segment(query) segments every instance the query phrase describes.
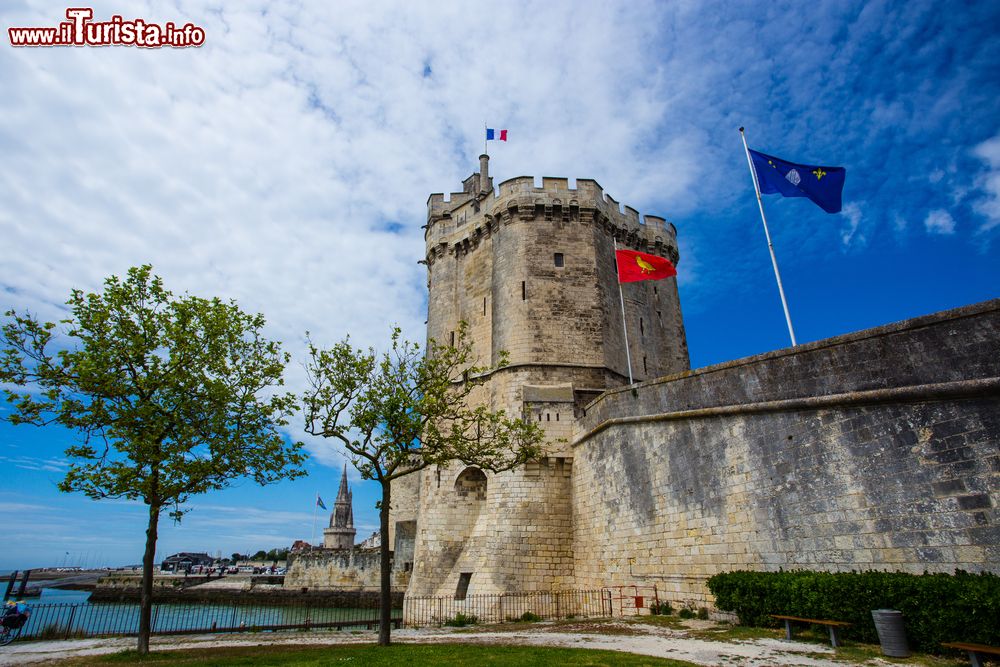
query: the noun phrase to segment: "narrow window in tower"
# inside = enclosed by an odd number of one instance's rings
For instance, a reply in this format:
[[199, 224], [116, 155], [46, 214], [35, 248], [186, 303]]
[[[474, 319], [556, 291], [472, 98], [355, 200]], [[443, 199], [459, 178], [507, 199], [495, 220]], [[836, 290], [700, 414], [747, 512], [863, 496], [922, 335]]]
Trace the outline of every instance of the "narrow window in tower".
[[643, 368], [644, 374], [648, 374], [647, 361], [647, 359], [644, 355], [643, 360]]
[[453, 348], [455, 344], [455, 331], [451, 331], [450, 334], [450, 344]]
[[551, 420], [551, 416], [550, 413], [546, 413], [546, 421], [550, 421]]
[[640, 328], [640, 335], [644, 337], [644, 325], [643, 318], [640, 318], [639, 322]]
[[472, 573], [462, 572], [460, 576], [456, 590], [455, 596], [455, 600], [465, 600], [470, 582]]
[[657, 295], [658, 297], [657, 287], [655, 284], [653, 287], [654, 295]]
[[564, 267], [564, 257], [563, 253], [554, 253], [554, 261], [555, 267], [560, 267], [558, 268]]
[[662, 318], [661, 311], [657, 311], [658, 324], [659, 323], [662, 327]]
[[483, 314], [485, 317], [486, 313], [486, 297], [484, 297], [483, 300]]
[[440, 467], [438, 466], [435, 471], [436, 475], [436, 477], [437, 487], [440, 488], [441, 480], [441, 476]]
[[556, 416], [556, 420], [558, 423], [559, 419], [559, 413], [557, 412], [555, 416]]
[[522, 281], [521, 287], [522, 289], [522, 301], [526, 300], [526, 281]]
[[538, 421], [541, 422], [542, 420], [542, 413], [539, 413], [538, 416]]

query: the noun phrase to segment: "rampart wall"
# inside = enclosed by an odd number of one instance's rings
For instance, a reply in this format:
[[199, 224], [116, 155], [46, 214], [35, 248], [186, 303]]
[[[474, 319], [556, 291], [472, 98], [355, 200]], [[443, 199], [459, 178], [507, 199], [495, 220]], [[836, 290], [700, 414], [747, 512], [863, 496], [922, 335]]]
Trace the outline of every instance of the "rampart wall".
[[881, 569], [909, 571], [1000, 571], [1000, 322], [1000, 299], [642, 383], [635, 390], [611, 390], [588, 405], [573, 446], [572, 513], [575, 587], [583, 589], [634, 583], [655, 585], [670, 598], [699, 605], [709, 601], [704, 579], [718, 572], [739, 569], [806, 568], [824, 570]]
[[422, 475], [421, 499], [435, 508], [421, 515], [417, 543], [415, 568], [408, 595], [455, 595], [463, 572], [468, 575], [466, 594], [471, 595], [534, 591], [566, 590], [572, 587], [572, 541], [570, 495], [571, 460], [560, 457], [547, 457], [514, 471], [480, 476], [469, 473], [477, 470], [458, 463], [425, 470]]
[[[330, 589], [379, 590], [380, 585], [380, 563], [379, 549], [355, 549], [316, 549], [295, 554], [290, 554], [284, 582], [284, 589], [312, 591]], [[408, 573], [394, 573], [393, 590], [404, 589], [408, 580]]]

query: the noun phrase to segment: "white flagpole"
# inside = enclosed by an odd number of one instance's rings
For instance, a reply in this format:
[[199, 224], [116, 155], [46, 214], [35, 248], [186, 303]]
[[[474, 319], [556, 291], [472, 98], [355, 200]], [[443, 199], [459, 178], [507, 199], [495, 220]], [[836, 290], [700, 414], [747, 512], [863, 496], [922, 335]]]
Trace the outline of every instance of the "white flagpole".
[[739, 127], [740, 132], [753, 181], [760, 212], [777, 283], [782, 304], [791, 340], [792, 346], [797, 346], [796, 339], [791, 319], [773, 246], [767, 225], [758, 181], [756, 173], [749, 151], [744, 132], [744, 127]]
[[319, 496], [318, 492], [316, 499], [314, 502], [314, 511], [313, 516], [312, 529], [311, 544], [315, 547], [315, 530], [316, 518]]
[[617, 241], [613, 238], [614, 243], [616, 270], [616, 279], [618, 283], [623, 324], [625, 349], [627, 358], [629, 381], [629, 385], [633, 384], [633, 378], [631, 368], [631, 363], [628, 338], [623, 295], [620, 278], [620, 272], [618, 264], [617, 245]]

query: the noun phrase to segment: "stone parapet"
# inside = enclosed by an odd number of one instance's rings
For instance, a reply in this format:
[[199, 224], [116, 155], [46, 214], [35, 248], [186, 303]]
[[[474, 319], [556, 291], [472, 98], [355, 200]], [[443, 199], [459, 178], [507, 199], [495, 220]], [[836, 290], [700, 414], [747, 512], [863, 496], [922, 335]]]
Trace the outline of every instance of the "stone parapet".
[[634, 208], [622, 205], [604, 191], [596, 181], [589, 179], [577, 179], [576, 188], [570, 188], [567, 178], [542, 177], [542, 187], [536, 187], [534, 177], [522, 176], [503, 181], [497, 188], [479, 197], [469, 193], [452, 193], [447, 200], [443, 194], [432, 194], [428, 201], [428, 221], [425, 234], [427, 245], [426, 261], [432, 263], [445, 251], [453, 253], [466, 251], [496, 230], [499, 221], [519, 217], [523, 219], [538, 216], [597, 224], [612, 233], [621, 245], [667, 257], [676, 264], [679, 259], [676, 240], [676, 228], [662, 217], [650, 215], [643, 216]]
[[655, 585], [675, 602], [697, 606], [712, 603], [704, 581], [713, 574], [740, 569], [897, 570], [910, 572], [997, 571], [1000, 551], [1000, 299], [643, 383], [633, 391], [611, 390], [588, 405], [573, 447], [573, 542], [575, 586], [592, 587], [632, 584]]

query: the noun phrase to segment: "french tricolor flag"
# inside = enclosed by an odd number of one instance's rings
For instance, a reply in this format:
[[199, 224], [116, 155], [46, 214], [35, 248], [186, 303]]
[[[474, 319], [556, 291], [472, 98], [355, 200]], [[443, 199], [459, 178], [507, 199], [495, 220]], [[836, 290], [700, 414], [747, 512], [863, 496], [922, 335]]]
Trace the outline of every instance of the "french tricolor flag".
[[506, 142], [508, 129], [498, 129], [487, 128], [486, 131], [486, 140], [498, 140]]

